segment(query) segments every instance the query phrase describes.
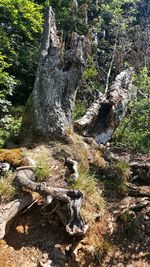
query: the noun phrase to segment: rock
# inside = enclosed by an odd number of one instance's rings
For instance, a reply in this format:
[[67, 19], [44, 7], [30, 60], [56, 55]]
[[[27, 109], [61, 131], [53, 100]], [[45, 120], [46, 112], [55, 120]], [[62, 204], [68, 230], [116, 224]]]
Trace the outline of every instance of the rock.
[[48, 253], [43, 253], [42, 257], [42, 261], [45, 262], [47, 261], [49, 256], [48, 257]]
[[52, 259], [54, 262], [55, 263], [60, 264], [64, 264], [67, 260], [65, 252], [63, 250], [59, 244], [56, 244], [52, 253]]
[[44, 263], [44, 262], [41, 261], [39, 262], [37, 267], [54, 267], [53, 262], [50, 260], [48, 260], [48, 261]]
[[10, 168], [10, 164], [7, 162], [1, 162], [0, 165], [0, 173], [2, 173], [7, 172]]

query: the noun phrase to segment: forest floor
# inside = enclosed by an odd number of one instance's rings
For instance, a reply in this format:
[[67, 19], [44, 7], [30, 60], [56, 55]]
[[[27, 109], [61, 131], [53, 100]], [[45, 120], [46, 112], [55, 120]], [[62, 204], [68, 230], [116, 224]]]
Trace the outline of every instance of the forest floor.
[[[93, 255], [92, 244], [87, 243], [87, 236], [81, 240], [68, 236], [65, 232], [64, 227], [56, 215], [53, 214], [48, 216], [41, 215], [41, 206], [36, 204], [29, 210], [25, 213], [21, 214], [16, 217], [11, 225], [7, 234], [4, 239], [0, 241], [0, 267], [59, 267], [105, 267], [146, 267], [150, 266], [150, 198], [144, 197], [133, 197], [126, 195], [119, 195], [112, 191], [105, 188], [103, 193], [106, 203], [105, 212], [102, 219], [95, 223], [95, 228], [97, 224], [100, 224], [101, 234], [105, 241], [100, 247], [94, 255], [92, 263], [91, 256]], [[139, 154], [137, 155], [127, 152], [113, 149], [113, 153], [127, 160], [131, 159], [140, 162], [142, 161], [149, 162], [150, 158]], [[60, 179], [56, 178], [55, 185], [63, 186], [66, 183], [63, 179], [62, 162], [59, 167], [54, 169]], [[145, 206], [139, 206], [140, 201], [147, 201]], [[140, 182], [139, 187], [146, 185]], [[135, 202], [137, 206], [135, 208]]]

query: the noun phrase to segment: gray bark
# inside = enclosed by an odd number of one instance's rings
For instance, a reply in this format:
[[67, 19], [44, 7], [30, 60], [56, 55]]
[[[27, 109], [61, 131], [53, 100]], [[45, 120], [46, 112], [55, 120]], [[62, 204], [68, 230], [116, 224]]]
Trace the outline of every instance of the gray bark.
[[77, 89], [78, 83], [81, 77], [86, 61], [87, 50], [91, 48], [88, 41], [84, 36], [79, 36], [76, 32], [72, 33], [70, 49], [69, 48], [66, 52], [63, 44], [58, 36], [55, 21], [55, 17], [51, 7], [46, 10], [43, 37], [41, 47], [40, 58], [33, 91], [31, 97], [28, 101], [23, 119], [21, 131], [21, 135], [30, 137], [40, 136], [48, 138], [60, 138], [65, 136], [67, 130], [72, 124], [72, 112]]
[[0, 206], [0, 239], [1, 239], [5, 236], [6, 232], [6, 227], [8, 222], [12, 220], [15, 216], [25, 208], [30, 205], [33, 201], [39, 197], [39, 195], [36, 195], [32, 196], [29, 192], [27, 195], [22, 197], [23, 198], [17, 199], [16, 199], [7, 204], [3, 205]]
[[42, 196], [44, 196], [46, 200], [47, 205], [51, 204], [52, 200], [54, 200], [58, 202], [58, 203], [65, 204], [66, 208], [66, 212], [65, 213], [62, 207], [56, 209], [55, 213], [57, 213], [62, 221], [65, 227], [67, 232], [71, 235], [83, 235], [87, 232], [88, 227], [85, 223], [80, 214], [80, 210], [82, 203], [83, 199], [83, 195], [81, 191], [61, 188], [51, 187], [47, 185], [45, 184], [47, 183], [37, 183], [31, 180], [32, 176], [30, 177], [24, 175], [24, 171], [20, 170], [19, 170], [15, 178], [15, 182], [20, 186], [22, 187], [38, 193]]
[[124, 116], [126, 112], [128, 104], [131, 99], [132, 94], [133, 90], [132, 83], [132, 76], [134, 72], [133, 68], [128, 68], [117, 75], [115, 81], [106, 93], [106, 94], [100, 96], [92, 105], [87, 111], [85, 115], [80, 119], [76, 121], [74, 126], [77, 131], [82, 132], [86, 136], [90, 136], [95, 138], [98, 143], [104, 144], [110, 140], [116, 128], [121, 120]]

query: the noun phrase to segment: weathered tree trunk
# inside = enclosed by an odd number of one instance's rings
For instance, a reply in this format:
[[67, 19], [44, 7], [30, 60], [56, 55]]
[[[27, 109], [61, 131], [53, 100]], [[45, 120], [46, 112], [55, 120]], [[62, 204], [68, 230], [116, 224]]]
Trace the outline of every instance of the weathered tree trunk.
[[73, 31], [69, 50], [65, 51], [65, 44], [61, 42], [57, 35], [57, 31], [55, 23], [55, 17], [51, 7], [46, 10], [43, 37], [41, 47], [40, 58], [33, 91], [31, 96], [26, 106], [26, 110], [23, 118], [23, 122], [21, 130], [21, 135], [29, 137], [36, 136], [40, 136], [48, 138], [58, 138], [65, 137], [67, 129], [72, 125], [72, 111], [76, 94], [78, 84], [80, 80], [86, 61], [87, 50], [91, 48], [88, 41], [84, 36], [80, 36]]
[[116, 78], [114, 82], [110, 88], [105, 94], [100, 96], [92, 105], [87, 111], [85, 115], [80, 119], [76, 121], [74, 126], [76, 130], [82, 132], [86, 136], [90, 136], [96, 139], [97, 143], [105, 144], [112, 136], [116, 128], [121, 120], [124, 116], [126, 112], [128, 103], [131, 99], [132, 93], [132, 76], [134, 71], [133, 68], [129, 68], [120, 73]]
[[[19, 170], [16, 175], [15, 182], [20, 186], [30, 190], [38, 193], [46, 198], [46, 202], [49, 206], [53, 200], [58, 202], [61, 203], [60, 208], [56, 209], [55, 213], [56, 212], [59, 216], [63, 223], [65, 227], [67, 232], [71, 235], [83, 235], [87, 232], [88, 227], [85, 223], [80, 214], [80, 210], [82, 203], [83, 199], [83, 195], [81, 191], [61, 188], [51, 187], [47, 185], [44, 183], [37, 183], [29, 179], [31, 178], [24, 175], [24, 171], [20, 170]], [[66, 208], [66, 213], [64, 210], [61, 205], [64, 204]]]
[[0, 239], [1, 239], [5, 236], [6, 232], [6, 227], [7, 223], [11, 221], [15, 216], [25, 208], [30, 205], [33, 201], [39, 197], [39, 195], [38, 194], [34, 195], [32, 195], [29, 193], [27, 194], [21, 198], [20, 199], [16, 199], [7, 204], [3, 205], [0, 206]]

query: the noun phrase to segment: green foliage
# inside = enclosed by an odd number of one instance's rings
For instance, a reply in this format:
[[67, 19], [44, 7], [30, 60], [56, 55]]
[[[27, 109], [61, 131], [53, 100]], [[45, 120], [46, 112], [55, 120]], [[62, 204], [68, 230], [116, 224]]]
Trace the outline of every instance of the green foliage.
[[17, 137], [19, 133], [20, 128], [22, 120], [22, 116], [23, 108], [22, 106], [14, 107], [11, 106], [9, 109], [9, 113], [5, 113], [7, 114], [1, 118], [0, 123], [1, 128], [0, 129], [0, 147], [2, 147], [7, 139], [11, 136], [12, 137]]
[[6, 70], [12, 65], [10, 64], [9, 64], [4, 60], [6, 60], [6, 56], [5, 56], [0, 53], [0, 89], [0, 119], [4, 113], [8, 111], [8, 107], [12, 104], [7, 99], [8, 96], [12, 95], [13, 90], [15, 85], [16, 85], [15, 79], [10, 75], [9, 74]]
[[80, 102], [77, 103], [76, 101], [75, 106], [73, 112], [73, 119], [74, 121], [79, 119], [83, 116], [86, 111], [86, 109], [87, 109], [85, 104], [83, 103], [78, 103]]
[[150, 130], [149, 132], [150, 126], [150, 97], [149, 93], [150, 83], [150, 76], [148, 75], [148, 71], [145, 67], [144, 70], [143, 68], [139, 74], [140, 75], [135, 75], [134, 79], [134, 83], [137, 88], [137, 97], [136, 101], [132, 101], [130, 105], [130, 109], [127, 117], [123, 120], [121, 124], [116, 131], [115, 135], [117, 139], [117, 141], [121, 144], [134, 149], [139, 152], [148, 153], [150, 153]]
[[19, 133], [19, 131], [21, 124], [22, 119], [21, 117], [17, 118], [10, 115], [6, 116], [1, 120], [1, 126], [2, 126], [0, 130], [0, 147], [2, 147], [7, 139], [11, 136], [12, 137], [17, 137]]
[[90, 56], [88, 56], [88, 58], [86, 66], [82, 76], [84, 77], [82, 78], [86, 80], [94, 78], [98, 75], [96, 74], [98, 74], [95, 63], [94, 62]]
[[[41, 36], [43, 19], [42, 16], [42, 11], [43, 7], [36, 4], [29, 0], [0, 0], [0, 19], [1, 23], [0, 34], [0, 52], [7, 65], [9, 69], [7, 77], [7, 84], [9, 84], [8, 78], [11, 79], [15, 77], [18, 82], [16, 90], [19, 90], [19, 88], [26, 89], [26, 93], [30, 91], [33, 84], [33, 78], [35, 74], [39, 44], [40, 36]], [[19, 95], [23, 95], [23, 91], [21, 92], [17, 91]], [[6, 87], [6, 81], [3, 88], [2, 85], [2, 89]]]

